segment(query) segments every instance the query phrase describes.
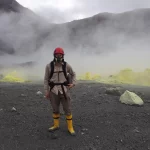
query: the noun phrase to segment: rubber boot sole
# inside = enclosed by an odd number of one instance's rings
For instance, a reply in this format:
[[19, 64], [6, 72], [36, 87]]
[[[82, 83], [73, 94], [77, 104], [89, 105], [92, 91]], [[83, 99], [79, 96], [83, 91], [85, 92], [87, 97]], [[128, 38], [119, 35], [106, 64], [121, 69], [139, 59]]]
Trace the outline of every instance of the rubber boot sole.
[[48, 129], [49, 132], [52, 132], [60, 129], [60, 127], [59, 127], [52, 129]]

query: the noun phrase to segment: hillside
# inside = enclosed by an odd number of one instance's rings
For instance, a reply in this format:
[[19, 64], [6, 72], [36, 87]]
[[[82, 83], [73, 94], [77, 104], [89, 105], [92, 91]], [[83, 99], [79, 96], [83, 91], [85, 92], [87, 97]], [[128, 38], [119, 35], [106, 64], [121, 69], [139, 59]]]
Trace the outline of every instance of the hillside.
[[135, 10], [128, 12], [117, 14], [105, 13], [101, 13], [92, 17], [80, 20], [72, 21], [72, 22], [61, 25], [60, 24], [59, 31], [56, 26], [56, 30], [53, 32], [56, 36], [55, 37], [61, 33], [59, 32], [68, 31], [61, 34], [64, 37], [59, 39], [55, 38], [56, 39], [54, 43], [60, 42], [62, 43], [66, 43], [64, 44], [67, 48], [68, 45], [73, 48], [85, 50], [85, 51], [90, 50], [90, 51], [100, 53], [106, 51], [112, 51], [125, 48], [125, 47], [132, 48], [138, 48], [143, 50], [143, 44], [145, 49], [149, 47], [150, 22], [150, 9], [137, 9], [139, 10]]
[[0, 3], [0, 9], [6, 11], [1, 14], [0, 19], [0, 55], [8, 54], [13, 55], [23, 55], [33, 54], [38, 51], [52, 51], [55, 47], [60, 46], [64, 47], [66, 51], [74, 51], [86, 53], [91, 53], [98, 54], [106, 52], [113, 52], [117, 50], [121, 51], [128, 49], [145, 50], [149, 48], [150, 16], [150, 9], [139, 9], [118, 14], [114, 14], [105, 12], [95, 15], [91, 17], [80, 20], [76, 20], [69, 22], [61, 24], [51, 24], [44, 20], [29, 9], [25, 8], [13, 0], [8, 0]]
[[24, 7], [14, 0], [3, 0], [1, 1], [0, 2], [0, 49], [0, 55], [9, 54], [11, 55], [16, 54], [26, 55], [29, 52], [33, 52], [37, 50], [40, 46], [44, 36], [47, 34], [47, 28], [49, 28], [50, 27], [44, 19], [37, 15], [32, 11], [29, 9]]
[[0, 11], [9, 12], [19, 12], [23, 9], [26, 9], [16, 1], [14, 0], [1, 0], [0, 3]]

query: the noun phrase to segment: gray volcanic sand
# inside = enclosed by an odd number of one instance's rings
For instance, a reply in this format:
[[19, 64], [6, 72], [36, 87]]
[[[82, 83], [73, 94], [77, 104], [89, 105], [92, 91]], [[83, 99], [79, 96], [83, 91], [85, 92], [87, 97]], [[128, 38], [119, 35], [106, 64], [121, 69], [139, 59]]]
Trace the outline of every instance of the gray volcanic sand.
[[[72, 102], [73, 122], [77, 135], [74, 137], [70, 136], [67, 131], [67, 127], [63, 111], [61, 106], [60, 130], [53, 133], [48, 132], [48, 128], [53, 124], [52, 115], [52, 109], [49, 101], [44, 98], [43, 84], [40, 83], [36, 84], [27, 83], [23, 84], [11, 83], [0, 83], [0, 150], [149, 150], [150, 148], [150, 87], [133, 86], [125, 85], [108, 85], [100, 83], [80, 82], [71, 91]], [[120, 86], [124, 92], [127, 89], [138, 93], [142, 93], [142, 98], [144, 101], [144, 106], [140, 107], [126, 105], [119, 102], [119, 96], [109, 95], [105, 93], [105, 88], [115, 87]], [[37, 95], [38, 90], [42, 92], [42, 95]], [[16, 110], [12, 110], [13, 106]]]

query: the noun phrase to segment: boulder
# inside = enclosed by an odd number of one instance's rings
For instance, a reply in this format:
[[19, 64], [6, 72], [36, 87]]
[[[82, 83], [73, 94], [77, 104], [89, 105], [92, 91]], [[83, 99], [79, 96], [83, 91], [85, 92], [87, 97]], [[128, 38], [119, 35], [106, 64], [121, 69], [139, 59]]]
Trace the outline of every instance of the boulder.
[[127, 90], [120, 96], [120, 97], [119, 101], [122, 103], [130, 105], [137, 105], [142, 106], [144, 103], [142, 99], [137, 95], [133, 92], [131, 92]]
[[110, 87], [112, 88], [106, 88], [105, 93], [109, 95], [120, 96], [121, 96], [121, 88], [119, 87], [114, 87], [116, 88]]

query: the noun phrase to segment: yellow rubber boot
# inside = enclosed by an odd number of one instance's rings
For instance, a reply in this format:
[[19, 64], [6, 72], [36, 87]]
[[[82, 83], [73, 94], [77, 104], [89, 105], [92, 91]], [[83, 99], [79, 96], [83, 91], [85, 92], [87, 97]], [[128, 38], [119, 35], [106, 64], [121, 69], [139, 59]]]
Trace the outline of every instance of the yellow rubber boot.
[[72, 115], [70, 115], [66, 116], [66, 117], [68, 128], [68, 130], [71, 135], [76, 135], [75, 131], [74, 131], [72, 119]]
[[54, 131], [58, 129], [59, 129], [59, 122], [60, 114], [57, 114], [53, 113], [54, 125], [51, 127], [49, 129], [50, 132]]

